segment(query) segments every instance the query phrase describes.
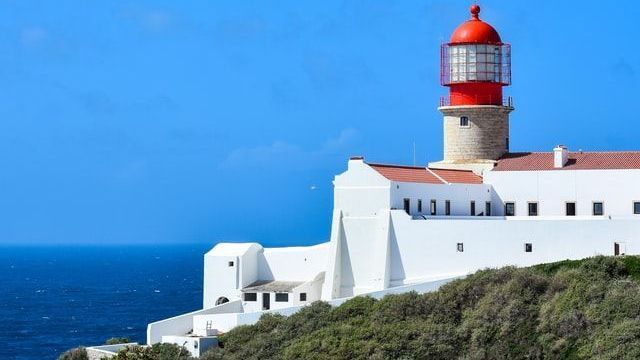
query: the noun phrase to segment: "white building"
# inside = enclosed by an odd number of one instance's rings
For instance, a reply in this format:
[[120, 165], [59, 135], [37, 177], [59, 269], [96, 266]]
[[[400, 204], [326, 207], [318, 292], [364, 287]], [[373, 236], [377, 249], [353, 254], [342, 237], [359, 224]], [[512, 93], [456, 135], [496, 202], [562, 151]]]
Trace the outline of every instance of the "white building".
[[240, 244], [220, 243], [204, 256], [204, 297], [202, 310], [149, 324], [147, 343], [191, 341], [190, 348], [197, 348], [201, 341], [239, 325], [254, 323], [265, 310], [289, 314], [316, 300], [325, 300], [335, 304], [355, 295], [367, 294], [375, 296], [411, 290], [432, 291], [445, 282], [484, 268], [511, 265], [524, 266], [567, 259], [577, 259], [598, 255], [640, 254], [640, 152], [570, 152], [563, 145], [545, 153], [509, 153], [509, 113], [514, 109], [511, 100], [502, 98], [502, 87], [510, 84], [510, 46], [503, 43], [494, 28], [479, 19], [479, 7], [473, 5], [472, 18], [455, 30], [450, 43], [443, 45], [443, 84], [451, 88], [450, 96], [442, 100], [440, 109], [444, 115], [445, 157], [443, 161], [420, 167], [368, 163], [363, 157], [351, 157], [345, 172], [336, 176], [334, 182], [334, 207], [330, 241], [310, 247], [265, 248], [255, 243]]

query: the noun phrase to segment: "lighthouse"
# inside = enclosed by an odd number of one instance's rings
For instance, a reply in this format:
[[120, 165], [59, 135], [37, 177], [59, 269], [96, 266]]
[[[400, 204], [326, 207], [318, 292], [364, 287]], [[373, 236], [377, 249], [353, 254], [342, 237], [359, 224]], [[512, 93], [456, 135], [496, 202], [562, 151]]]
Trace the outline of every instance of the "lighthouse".
[[514, 110], [511, 98], [503, 96], [503, 87], [511, 85], [511, 46], [503, 42], [498, 32], [489, 24], [480, 19], [480, 7], [475, 4], [470, 7], [471, 17], [455, 29], [449, 41], [441, 46], [441, 84], [449, 88], [449, 94], [441, 98], [439, 109], [444, 117], [443, 127], [444, 133], [444, 161], [429, 164], [433, 167], [447, 168], [470, 169], [480, 173], [485, 169], [491, 169], [496, 161], [509, 151], [509, 113]]

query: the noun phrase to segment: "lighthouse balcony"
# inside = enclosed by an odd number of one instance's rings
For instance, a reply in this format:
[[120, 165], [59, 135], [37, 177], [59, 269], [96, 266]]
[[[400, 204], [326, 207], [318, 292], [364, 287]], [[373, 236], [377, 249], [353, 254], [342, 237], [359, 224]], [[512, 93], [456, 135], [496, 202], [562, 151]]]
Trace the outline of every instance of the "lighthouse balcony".
[[490, 95], [464, 95], [450, 94], [452, 95], [440, 96], [439, 107], [457, 106], [461, 104], [468, 104], [487, 105], [500, 106], [512, 108], [514, 107], [513, 97], [509, 96], [500, 96], [498, 97]]

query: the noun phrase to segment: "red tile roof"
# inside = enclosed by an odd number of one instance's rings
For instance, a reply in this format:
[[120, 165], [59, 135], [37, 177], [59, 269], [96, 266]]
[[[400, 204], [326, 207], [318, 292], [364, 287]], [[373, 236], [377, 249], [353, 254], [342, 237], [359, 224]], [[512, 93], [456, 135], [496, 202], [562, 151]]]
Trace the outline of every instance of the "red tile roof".
[[367, 164], [377, 171], [386, 178], [393, 181], [435, 184], [455, 183], [482, 184], [482, 177], [475, 175], [472, 171], [460, 170], [427, 169], [426, 167], [420, 167], [399, 165], [379, 164]]
[[569, 152], [567, 164], [562, 168], [554, 168], [554, 160], [552, 152], [509, 153], [500, 158], [492, 171], [529, 171], [552, 170], [587, 170], [610, 169], [640, 169], [640, 151], [626, 151], [621, 152]]
[[483, 183], [482, 177], [477, 175], [471, 171], [464, 170], [442, 169], [429, 169], [449, 183], [481, 184]]

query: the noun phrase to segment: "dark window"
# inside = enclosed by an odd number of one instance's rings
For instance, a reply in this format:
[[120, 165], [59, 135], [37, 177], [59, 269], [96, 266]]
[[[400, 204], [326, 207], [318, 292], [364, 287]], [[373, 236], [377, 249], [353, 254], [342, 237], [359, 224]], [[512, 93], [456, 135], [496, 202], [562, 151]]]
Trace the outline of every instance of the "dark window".
[[420, 199], [418, 199], [417, 208], [418, 206], [418, 212], [421, 213], [422, 213], [422, 200]]
[[244, 293], [244, 301], [250, 302], [249, 301], [253, 302], [257, 301], [257, 293]]
[[307, 301], [307, 293], [300, 293], [299, 297], [300, 301]]
[[457, 252], [462, 252], [464, 251], [464, 247], [463, 243], [457, 243]]
[[574, 202], [567, 202], [566, 205], [566, 216], [576, 216], [576, 203]]
[[507, 202], [506, 204], [505, 202], [505, 216], [515, 216], [515, 203], [511, 202]]
[[491, 216], [491, 202], [486, 202], [485, 205], [485, 215], [487, 216]]
[[620, 254], [620, 244], [618, 243], [614, 243], [614, 254], [615, 256], [619, 256]]
[[228, 263], [228, 267], [233, 267], [234, 265], [234, 261], [229, 261]]
[[460, 118], [460, 126], [463, 127], [468, 127], [470, 126], [469, 122], [469, 118], [467, 116], [463, 116], [461, 117]]
[[525, 252], [529, 252], [528, 253], [532, 252], [532, 244], [530, 243], [525, 243]]
[[229, 299], [225, 297], [221, 297], [217, 299], [215, 304], [216, 306], [221, 305], [225, 303], [229, 302]]
[[470, 214], [471, 216], [475, 216], [476, 212], [476, 206], [475, 201], [471, 201], [470, 204]]
[[596, 216], [601, 216], [604, 214], [603, 207], [603, 203], [601, 202], [594, 202], [593, 205], [593, 215]]
[[506, 141], [506, 145], [505, 147], [508, 152], [509, 148], [509, 139], [508, 137], [504, 140]]
[[445, 203], [445, 215], [449, 216], [450, 214], [451, 216], [451, 202], [448, 200], [446, 200]]
[[407, 214], [410, 214], [410, 199], [406, 198], [405, 198], [403, 202], [404, 209]]
[[634, 214], [638, 215], [639, 213], [640, 215], [640, 202], [634, 202], [633, 204], [633, 208]]
[[432, 215], [436, 215], [437, 210], [436, 205], [436, 200], [431, 200], [430, 205], [430, 214]]
[[278, 302], [288, 302], [289, 294], [287, 293], [276, 293], [275, 296], [275, 301]]
[[538, 216], [538, 203], [534, 202], [530, 202], [532, 203], [528, 203], [528, 215], [531, 216]]

